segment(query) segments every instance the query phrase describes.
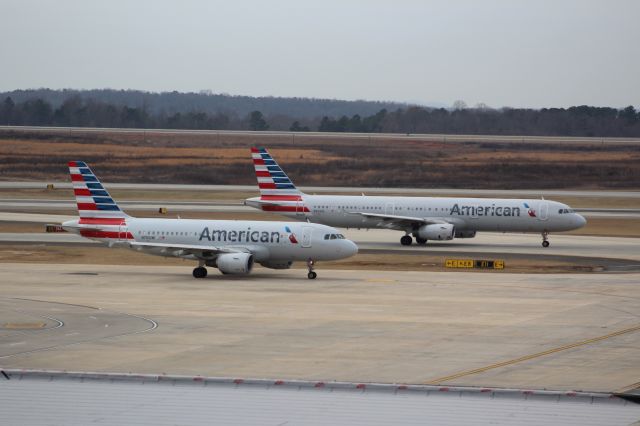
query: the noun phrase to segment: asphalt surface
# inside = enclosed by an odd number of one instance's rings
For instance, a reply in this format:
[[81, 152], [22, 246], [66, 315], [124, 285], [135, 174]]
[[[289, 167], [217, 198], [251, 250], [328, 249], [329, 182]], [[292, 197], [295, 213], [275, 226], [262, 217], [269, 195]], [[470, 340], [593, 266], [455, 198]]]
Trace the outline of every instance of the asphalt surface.
[[[124, 210], [131, 211], [158, 211], [162, 206], [174, 211], [205, 212], [259, 212], [259, 211], [240, 202], [196, 201], [134, 200], [118, 201], [118, 205]], [[0, 199], [0, 209], [6, 211], [28, 211], [39, 212], [60, 209], [76, 209], [76, 201], [55, 199]], [[592, 208], [575, 208], [574, 210], [587, 217], [632, 218], [640, 218], [640, 209]]]
[[[364, 187], [303, 187], [298, 187], [301, 191], [311, 194], [316, 192], [325, 193], [337, 193], [394, 194], [417, 194], [432, 195], [436, 196], [446, 194], [473, 197], [493, 196], [497, 197], [520, 198], [529, 197], [533, 198], [559, 196], [617, 198], [640, 198], [640, 191], [585, 190], [548, 190], [544, 189], [524, 190], [494, 190], [472, 189], [424, 188], [386, 188]], [[252, 191], [258, 194], [257, 185], [205, 185], [171, 184], [119, 183], [102, 183], [109, 189], [167, 191]], [[28, 181], [21, 182], [11, 181], [0, 181], [0, 189], [46, 189], [48, 184], [52, 184], [57, 188], [72, 189], [72, 184], [67, 181], [62, 182]]]
[[296, 137], [307, 139], [312, 138], [332, 139], [353, 138], [368, 140], [388, 139], [389, 138], [411, 140], [419, 140], [450, 143], [483, 142], [502, 143], [575, 143], [584, 144], [613, 143], [636, 144], [640, 143], [640, 138], [613, 138], [591, 137], [559, 137], [508, 135], [462, 135], [440, 134], [409, 134], [387, 133], [340, 133], [320, 132], [250, 131], [206, 130], [143, 129], [118, 128], [66, 127], [15, 126], [0, 126], [0, 130], [32, 132], [61, 133], [59, 134], [107, 133], [138, 134], [142, 135], [151, 134], [163, 134], [167, 135], [186, 134], [233, 136], [248, 136], [265, 135], [291, 138], [293, 143]]
[[[260, 377], [333, 381], [484, 386], [505, 388], [610, 391], [634, 388], [640, 374], [636, 351], [640, 342], [640, 274], [534, 274], [382, 271], [378, 270], [318, 270], [319, 278], [311, 282], [301, 270], [276, 271], [258, 268], [249, 276], [224, 276], [213, 270], [207, 279], [193, 280], [190, 265], [170, 267], [28, 264], [5, 263], [0, 270], [3, 291], [0, 324], [4, 326], [0, 362], [4, 368], [19, 368], [199, 375], [226, 377]], [[7, 325], [47, 321], [42, 317], [51, 317], [46, 330], [7, 330]], [[54, 319], [65, 323], [56, 329]]]

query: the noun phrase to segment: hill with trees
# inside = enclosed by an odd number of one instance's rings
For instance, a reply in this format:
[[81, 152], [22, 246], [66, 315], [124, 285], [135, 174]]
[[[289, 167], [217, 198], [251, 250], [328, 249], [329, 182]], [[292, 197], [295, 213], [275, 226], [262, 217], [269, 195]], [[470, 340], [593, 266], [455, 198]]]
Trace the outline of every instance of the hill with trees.
[[516, 108], [493, 109], [482, 105], [470, 109], [458, 101], [453, 109], [437, 108], [371, 101], [348, 101], [304, 98], [260, 98], [199, 93], [153, 93], [137, 91], [95, 90], [84, 91], [39, 89], [35, 90], [0, 93], [0, 125], [11, 125], [193, 129], [230, 130], [256, 130], [385, 133], [422, 133], [616, 137], [640, 137], [640, 113], [632, 105], [622, 108], [585, 106], [534, 109]]

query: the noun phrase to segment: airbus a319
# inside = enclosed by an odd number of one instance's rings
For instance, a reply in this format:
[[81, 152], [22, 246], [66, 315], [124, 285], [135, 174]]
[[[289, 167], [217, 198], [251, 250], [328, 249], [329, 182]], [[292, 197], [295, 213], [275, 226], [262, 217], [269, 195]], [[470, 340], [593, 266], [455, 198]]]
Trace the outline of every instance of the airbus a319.
[[255, 262], [267, 268], [278, 269], [289, 269], [294, 261], [307, 261], [308, 279], [315, 279], [317, 275], [314, 269], [315, 262], [321, 260], [337, 260], [355, 255], [358, 250], [356, 244], [347, 239], [335, 229], [325, 225], [295, 222], [247, 221], [146, 218], [135, 218], [123, 212], [87, 165], [81, 161], [73, 161], [68, 164], [80, 218], [64, 222], [63, 229], [106, 244], [111, 247], [124, 247], [145, 253], [168, 257], [176, 257], [195, 261], [199, 264], [193, 271], [194, 278], [204, 278], [207, 274], [206, 266], [216, 267], [224, 274], [247, 274], [251, 271]]

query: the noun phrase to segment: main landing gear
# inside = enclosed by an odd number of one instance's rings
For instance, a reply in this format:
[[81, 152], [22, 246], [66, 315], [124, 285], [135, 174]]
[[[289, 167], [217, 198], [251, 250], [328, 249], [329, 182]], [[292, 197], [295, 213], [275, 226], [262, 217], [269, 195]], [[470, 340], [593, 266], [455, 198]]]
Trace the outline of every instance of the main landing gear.
[[545, 231], [545, 232], [542, 233], [542, 239], [543, 237], [542, 246], [545, 248], [549, 247], [550, 243], [549, 244], [548, 237], [549, 233]]
[[413, 240], [411, 236], [409, 235], [404, 235], [400, 240], [401, 245], [407, 246], [411, 245]]
[[203, 266], [198, 266], [193, 270], [193, 274], [194, 278], [205, 278], [207, 275], [207, 269]]
[[425, 245], [427, 243], [427, 239], [421, 238], [416, 236], [415, 239], [417, 244], [420, 245]]
[[315, 263], [312, 259], [308, 259], [307, 261], [308, 273], [308, 279], [316, 279], [317, 275], [317, 273], [313, 270], [314, 268], [314, 263]]

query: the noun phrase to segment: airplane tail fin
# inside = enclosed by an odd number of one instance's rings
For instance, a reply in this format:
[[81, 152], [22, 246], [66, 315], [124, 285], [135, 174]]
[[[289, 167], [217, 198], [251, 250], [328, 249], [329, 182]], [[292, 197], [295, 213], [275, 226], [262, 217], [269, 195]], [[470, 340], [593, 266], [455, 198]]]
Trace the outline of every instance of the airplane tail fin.
[[265, 148], [260, 148], [252, 147], [251, 152], [261, 197], [261, 199], [269, 200], [270, 199], [281, 201], [288, 200], [292, 201], [299, 200], [304, 193], [298, 190], [291, 180], [273, 158]]
[[116, 225], [123, 224], [126, 218], [131, 217], [122, 211], [97, 178], [85, 162], [79, 161], [71, 161], [68, 164], [80, 219], [80, 223], [98, 225]]

